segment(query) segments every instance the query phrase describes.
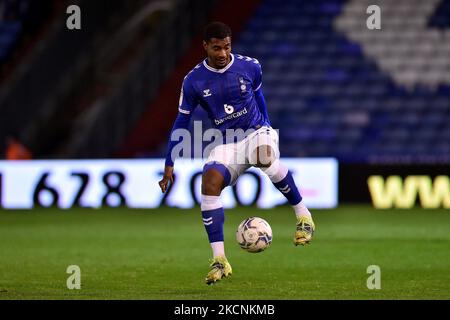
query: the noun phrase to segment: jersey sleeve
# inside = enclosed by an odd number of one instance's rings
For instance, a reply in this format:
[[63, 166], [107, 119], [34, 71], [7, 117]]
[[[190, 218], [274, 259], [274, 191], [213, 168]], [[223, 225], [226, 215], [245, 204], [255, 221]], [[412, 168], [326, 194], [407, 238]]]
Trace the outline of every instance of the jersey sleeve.
[[176, 140], [172, 140], [172, 136], [175, 131], [181, 129], [187, 130], [189, 127], [191, 116], [190, 114], [188, 115], [181, 113], [179, 113], [176, 119], [171, 132], [169, 142], [168, 142], [166, 158], [165, 165], [174, 167], [174, 163], [177, 156], [176, 154], [172, 154], [172, 152], [174, 148], [174, 147], [180, 142]]
[[261, 88], [262, 84], [262, 68], [259, 62], [255, 59], [255, 62], [251, 63], [254, 65], [253, 79], [252, 88], [254, 91], [257, 91]]
[[194, 89], [191, 83], [190, 82], [188, 77], [186, 77], [183, 82], [183, 83], [180, 95], [179, 104], [179, 111], [180, 113], [188, 115], [192, 113], [198, 104], [198, 101], [196, 97]]

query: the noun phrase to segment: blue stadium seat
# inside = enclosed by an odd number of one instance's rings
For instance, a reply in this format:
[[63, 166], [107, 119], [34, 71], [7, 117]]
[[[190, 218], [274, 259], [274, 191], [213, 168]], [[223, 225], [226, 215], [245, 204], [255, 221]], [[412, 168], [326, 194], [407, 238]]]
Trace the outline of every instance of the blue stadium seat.
[[4, 62], [7, 58], [14, 47], [18, 41], [22, 30], [22, 26], [21, 22], [17, 21], [10, 22], [8, 21], [0, 22], [0, 63]]
[[[341, 0], [328, 0], [306, 1], [287, 0], [283, 1], [264, 0], [233, 46], [241, 53], [258, 58], [263, 66], [263, 89], [267, 100], [272, 123], [275, 128], [280, 128], [280, 147], [285, 156], [335, 156], [344, 161], [364, 160], [386, 156], [417, 156], [424, 152], [438, 156], [449, 152], [450, 138], [449, 112], [450, 108], [450, 86], [441, 85], [434, 89], [422, 87], [406, 88], [395, 84], [393, 79], [375, 63], [371, 57], [365, 56], [361, 46], [334, 29], [334, 21], [348, 2]], [[450, 0], [443, 0], [429, 23], [430, 27], [437, 28], [449, 27], [450, 18]], [[418, 63], [424, 62], [423, 72], [434, 72], [428, 65], [424, 57], [417, 56]], [[382, 42], [378, 42], [380, 52], [389, 58], [389, 48]], [[392, 38], [397, 50], [406, 50], [405, 43], [398, 39]], [[396, 67], [401, 71], [406, 65], [400, 60]], [[421, 36], [411, 31], [407, 36], [413, 38]], [[440, 57], [444, 61], [450, 57]]]

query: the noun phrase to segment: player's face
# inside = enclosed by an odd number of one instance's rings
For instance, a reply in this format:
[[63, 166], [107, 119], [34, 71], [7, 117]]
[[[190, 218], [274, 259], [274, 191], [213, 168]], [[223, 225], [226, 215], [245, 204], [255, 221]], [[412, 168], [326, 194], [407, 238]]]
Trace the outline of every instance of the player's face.
[[231, 49], [231, 38], [227, 37], [223, 39], [212, 38], [208, 43], [204, 41], [203, 44], [204, 48], [207, 53], [208, 59], [208, 64], [212, 67], [218, 69], [224, 68], [230, 62], [231, 56], [230, 57]]

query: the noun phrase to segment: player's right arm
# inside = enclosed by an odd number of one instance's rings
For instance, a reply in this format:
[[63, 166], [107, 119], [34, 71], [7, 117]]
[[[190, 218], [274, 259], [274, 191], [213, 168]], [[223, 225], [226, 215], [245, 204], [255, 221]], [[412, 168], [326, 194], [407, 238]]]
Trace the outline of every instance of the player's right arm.
[[174, 165], [175, 157], [172, 153], [173, 149], [178, 142], [171, 139], [173, 132], [179, 129], [188, 129], [190, 121], [191, 116], [180, 112], [177, 117], [174, 124], [171, 132], [167, 150], [167, 154], [165, 163], [165, 167], [163, 177], [159, 184], [160, 187], [163, 193], [165, 193], [167, 189], [169, 184], [174, 182], [173, 174], [174, 170]]
[[170, 183], [174, 182], [173, 174], [174, 170], [174, 164], [176, 156], [172, 152], [174, 148], [179, 142], [172, 140], [172, 136], [175, 131], [181, 129], [188, 130], [192, 113], [195, 108], [197, 104], [194, 93], [192, 88], [189, 84], [187, 78], [185, 78], [180, 95], [179, 112], [172, 129], [170, 136], [168, 145], [164, 172], [163, 177], [161, 181], [159, 181], [159, 185], [163, 193], [165, 193]]

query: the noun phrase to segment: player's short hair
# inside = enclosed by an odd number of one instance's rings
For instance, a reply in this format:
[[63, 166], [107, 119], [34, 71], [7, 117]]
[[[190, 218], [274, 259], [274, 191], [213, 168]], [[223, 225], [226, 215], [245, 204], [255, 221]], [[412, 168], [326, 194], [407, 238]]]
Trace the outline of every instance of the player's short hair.
[[225, 24], [221, 22], [216, 21], [207, 25], [204, 30], [203, 36], [203, 40], [207, 42], [209, 42], [212, 38], [223, 39], [227, 37], [231, 37], [232, 33], [230, 27]]

